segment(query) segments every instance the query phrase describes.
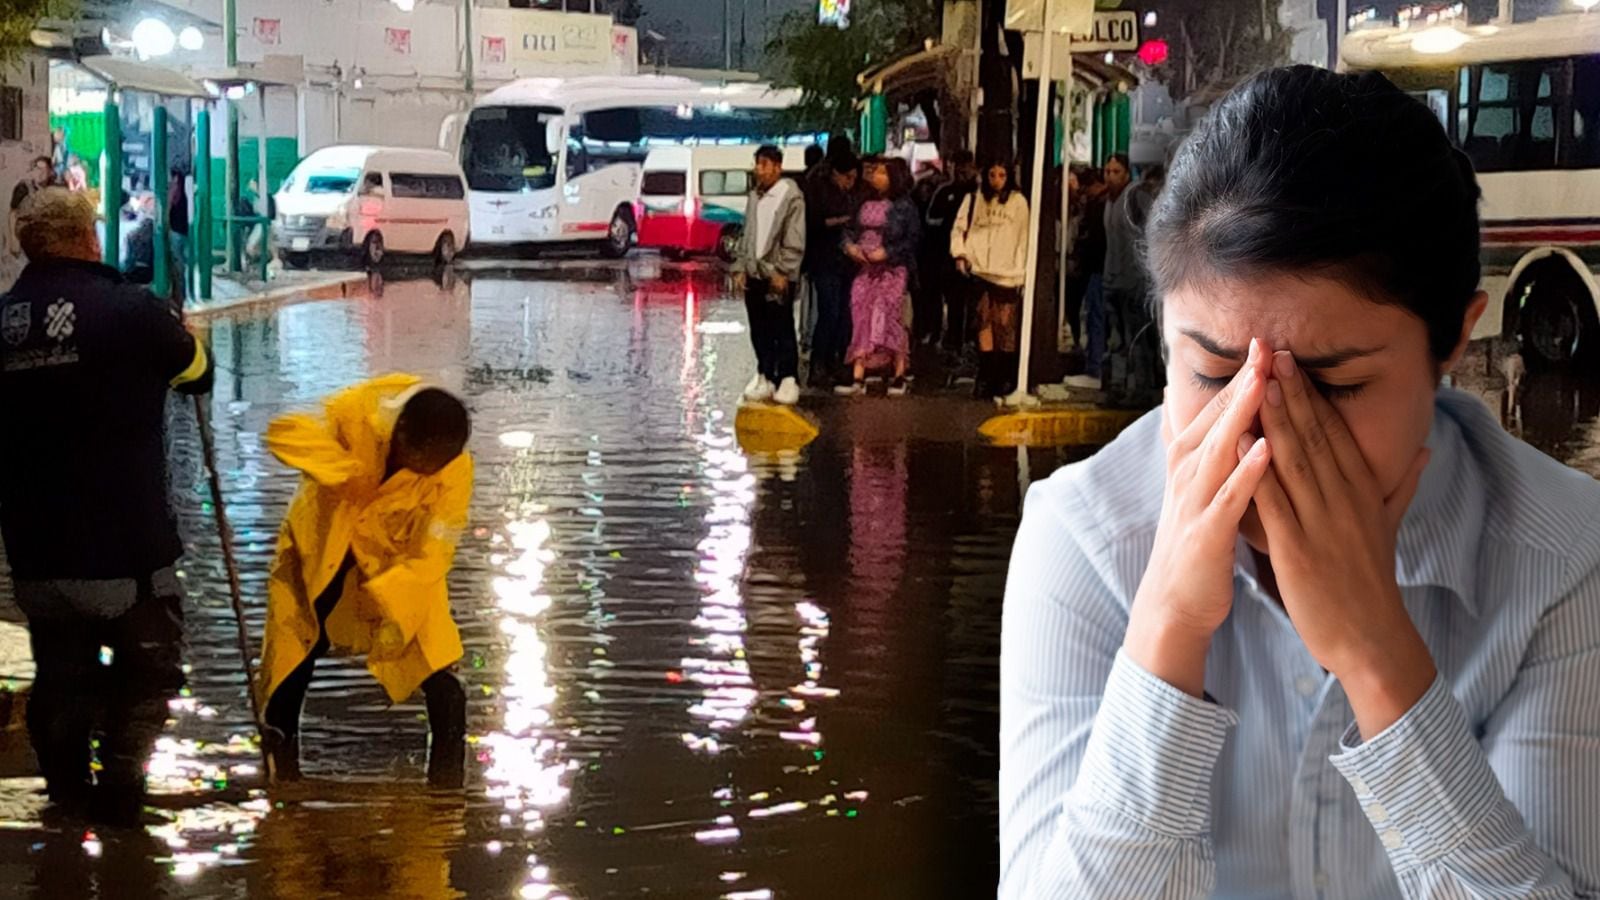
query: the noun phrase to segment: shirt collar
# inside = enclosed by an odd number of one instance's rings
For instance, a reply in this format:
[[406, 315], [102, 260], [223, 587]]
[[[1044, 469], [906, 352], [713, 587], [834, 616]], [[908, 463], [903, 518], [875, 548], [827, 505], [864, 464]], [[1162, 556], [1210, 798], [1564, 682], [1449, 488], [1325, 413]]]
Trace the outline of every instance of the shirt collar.
[[1470, 615], [1478, 615], [1477, 565], [1487, 503], [1487, 492], [1480, 471], [1471, 454], [1465, 430], [1483, 427], [1499, 428], [1479, 401], [1452, 389], [1441, 389], [1435, 405], [1434, 418], [1426, 445], [1433, 451], [1414, 499], [1403, 520], [1397, 538], [1397, 582], [1403, 586], [1433, 585], [1448, 589]]

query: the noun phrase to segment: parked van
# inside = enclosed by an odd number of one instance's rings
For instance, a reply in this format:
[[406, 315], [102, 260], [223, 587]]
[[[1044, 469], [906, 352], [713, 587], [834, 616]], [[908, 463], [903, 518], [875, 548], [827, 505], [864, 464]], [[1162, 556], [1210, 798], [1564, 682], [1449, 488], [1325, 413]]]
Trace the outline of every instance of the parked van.
[[334, 146], [317, 150], [300, 162], [276, 194], [277, 217], [273, 231], [274, 244], [287, 267], [309, 267], [313, 253], [338, 253], [375, 266], [390, 254], [429, 254], [441, 263], [449, 263], [468, 240], [469, 211], [465, 179], [455, 157], [442, 151], [362, 146]]
[[[754, 184], [754, 156], [757, 144], [656, 147], [644, 161], [637, 216], [639, 247], [657, 247], [670, 259], [714, 252], [727, 261], [733, 258], [743, 226], [747, 197]], [[784, 147], [784, 170], [789, 177], [804, 176], [803, 146]]]

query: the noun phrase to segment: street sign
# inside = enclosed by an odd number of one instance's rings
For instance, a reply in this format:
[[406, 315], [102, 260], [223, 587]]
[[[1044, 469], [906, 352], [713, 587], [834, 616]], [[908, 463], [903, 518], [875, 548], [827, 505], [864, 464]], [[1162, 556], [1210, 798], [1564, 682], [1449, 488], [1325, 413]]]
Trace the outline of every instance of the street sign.
[[1136, 12], [1130, 11], [1095, 12], [1091, 31], [1086, 33], [1074, 33], [1071, 42], [1072, 52], [1135, 51], [1138, 47], [1138, 17]]
[[[1066, 79], [1070, 70], [1068, 60], [1070, 53], [1132, 52], [1138, 49], [1139, 31], [1137, 13], [1129, 11], [1096, 12], [1091, 30], [1070, 36], [1060, 34], [1054, 35], [1055, 44], [1052, 48], [1052, 80], [1060, 81]], [[1025, 80], [1038, 79], [1040, 66], [1041, 33], [1024, 33], [1023, 76]]]

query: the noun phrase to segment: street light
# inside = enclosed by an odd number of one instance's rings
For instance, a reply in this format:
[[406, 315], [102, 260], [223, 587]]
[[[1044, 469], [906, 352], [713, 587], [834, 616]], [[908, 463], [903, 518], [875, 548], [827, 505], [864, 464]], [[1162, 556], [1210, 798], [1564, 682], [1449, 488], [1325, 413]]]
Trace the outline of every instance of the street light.
[[177, 43], [183, 50], [194, 52], [204, 48], [204, 36], [200, 29], [192, 25], [184, 28], [177, 34]]
[[1158, 15], [1156, 11], [1153, 10], [1146, 12], [1143, 22], [1145, 27], [1156, 27], [1158, 20]]
[[154, 17], [141, 20], [133, 29], [131, 37], [135, 49], [139, 56], [144, 59], [168, 55], [173, 51], [177, 43], [177, 38], [170, 26], [163, 21]]

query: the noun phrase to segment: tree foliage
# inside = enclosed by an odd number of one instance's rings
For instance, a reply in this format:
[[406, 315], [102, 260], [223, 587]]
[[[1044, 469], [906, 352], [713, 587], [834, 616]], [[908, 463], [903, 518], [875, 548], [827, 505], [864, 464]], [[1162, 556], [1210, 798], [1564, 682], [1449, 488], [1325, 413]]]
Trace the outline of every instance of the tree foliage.
[[853, 127], [857, 123], [853, 104], [861, 92], [855, 76], [868, 68], [886, 63], [920, 48], [928, 38], [937, 38], [942, 7], [940, 0], [854, 0], [849, 27], [842, 29], [817, 24], [814, 5], [789, 12], [780, 21], [775, 38], [768, 45], [766, 76], [777, 85], [800, 88], [803, 100], [789, 112], [796, 127], [838, 131]]
[[31, 45], [31, 33], [41, 18], [69, 18], [77, 5], [69, 0], [0, 0], [0, 60], [11, 60]]
[[1287, 64], [1294, 35], [1279, 23], [1280, 0], [1167, 0], [1161, 11], [1161, 31], [1168, 36], [1171, 56], [1156, 75], [1168, 83], [1173, 95], [1179, 98], [1196, 97], [1201, 99], [1215, 97], [1260, 69]]

